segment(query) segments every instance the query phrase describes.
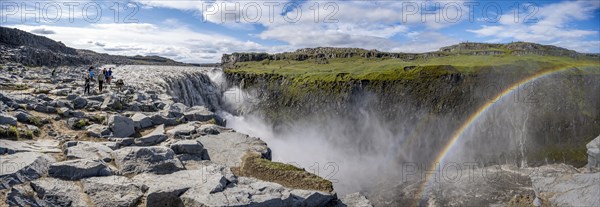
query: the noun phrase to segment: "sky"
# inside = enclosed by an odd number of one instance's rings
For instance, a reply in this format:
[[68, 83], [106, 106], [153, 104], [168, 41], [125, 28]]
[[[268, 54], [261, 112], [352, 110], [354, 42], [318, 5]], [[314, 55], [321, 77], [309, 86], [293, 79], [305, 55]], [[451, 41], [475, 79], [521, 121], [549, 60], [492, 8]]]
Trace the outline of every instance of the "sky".
[[515, 41], [523, 41], [554, 45], [586, 53], [600, 53], [600, 0], [570, 1], [549, 0], [539, 1], [519, 1], [413, 0], [408, 1], [378, 0], [344, 1], [312, 0], [279, 1], [273, 0], [203, 1], [167, 0], [104, 0], [100, 1], [78, 0], [67, 1], [61, 0], [20, 1], [2, 0], [0, 4], [0, 25], [19, 29], [48, 37], [74, 48], [119, 55], [157, 55], [188, 63], [211, 63], [220, 62], [222, 54], [237, 52], [283, 52], [309, 47], [353, 47], [392, 52], [425, 52], [437, 50], [441, 47], [466, 42], [507, 43]]

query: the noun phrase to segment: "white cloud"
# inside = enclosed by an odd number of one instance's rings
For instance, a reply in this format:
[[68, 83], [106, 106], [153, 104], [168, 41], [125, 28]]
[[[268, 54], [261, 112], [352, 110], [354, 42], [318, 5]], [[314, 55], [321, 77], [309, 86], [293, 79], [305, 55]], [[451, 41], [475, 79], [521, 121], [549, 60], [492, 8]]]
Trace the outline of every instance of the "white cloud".
[[[288, 48], [324, 46], [347, 47], [361, 47], [371, 49], [389, 50], [404, 47], [396, 47], [403, 44], [390, 39], [396, 36], [411, 32], [411, 26], [424, 26], [429, 30], [435, 30], [455, 24], [468, 18], [469, 8], [463, 5], [463, 1], [412, 1], [408, 2], [396, 1], [340, 1], [328, 2], [308, 0], [288, 11], [287, 18], [281, 15], [287, 2], [218, 1], [162, 1], [138, 0], [141, 4], [154, 7], [163, 7], [191, 11], [199, 11], [205, 21], [217, 24], [237, 30], [253, 30], [255, 25], [261, 25], [264, 29], [258, 34], [250, 34], [266, 40], [276, 40], [288, 43], [290, 47], [282, 47]], [[429, 6], [427, 12], [431, 14], [423, 19], [421, 14], [422, 6]], [[237, 8], [237, 14], [224, 14], [224, 8], [231, 10]], [[416, 8], [415, 13], [410, 13], [410, 8]], [[435, 38], [429, 41], [439, 41], [444, 39]], [[405, 10], [408, 10], [406, 15], [402, 15]], [[432, 10], [432, 6], [439, 6]]]
[[[20, 29], [26, 31], [41, 29], [56, 31], [56, 34], [47, 34], [46, 36], [57, 41], [61, 41], [71, 47], [79, 49], [89, 49], [94, 51], [120, 55], [156, 55], [169, 57], [179, 61], [188, 62], [219, 62], [222, 53], [229, 53], [240, 50], [259, 51], [266, 51], [265, 47], [257, 43], [249, 41], [242, 41], [225, 35], [213, 33], [201, 33], [193, 31], [185, 27], [178, 27], [166, 29], [160, 27], [156, 25], [145, 23], [133, 23], [129, 24], [92, 24], [86, 27], [45, 26], [13, 25], [7, 26]], [[204, 50], [198, 50], [198, 48], [204, 48]]]
[[[566, 1], [564, 2], [550, 4], [539, 8], [536, 15], [531, 19], [516, 19], [514, 15], [514, 10], [500, 17], [499, 25], [495, 26], [489, 26], [483, 25], [481, 28], [473, 30], [466, 30], [482, 37], [492, 37], [494, 41], [502, 40], [507, 41], [513, 40], [522, 41], [536, 42], [561, 46], [576, 50], [582, 52], [589, 52], [598, 47], [598, 41], [588, 41], [584, 38], [598, 34], [598, 30], [585, 30], [572, 28], [571, 24], [576, 21], [586, 20], [592, 18], [595, 12], [600, 6], [599, 1]], [[527, 15], [521, 15], [522, 18]]]
[[47, 34], [55, 34], [56, 32], [52, 30], [49, 30], [45, 28], [36, 28], [38, 29], [34, 29], [30, 31], [31, 33], [38, 34], [46, 35]]

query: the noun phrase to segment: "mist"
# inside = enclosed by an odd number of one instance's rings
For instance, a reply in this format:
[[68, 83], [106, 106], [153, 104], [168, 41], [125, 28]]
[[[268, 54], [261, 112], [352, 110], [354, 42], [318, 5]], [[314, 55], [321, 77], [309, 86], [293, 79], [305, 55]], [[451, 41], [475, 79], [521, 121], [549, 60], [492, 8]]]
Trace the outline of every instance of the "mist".
[[386, 122], [375, 112], [370, 108], [369, 99], [374, 98], [369, 94], [365, 94], [362, 98], [363, 102], [354, 106], [357, 110], [349, 116], [342, 116], [334, 113], [303, 117], [292, 122], [275, 124], [266, 121], [259, 111], [253, 111], [247, 113], [253, 106], [256, 92], [242, 90], [235, 85], [224, 93], [224, 103], [235, 111], [241, 111], [243, 115], [234, 115], [222, 110], [221, 114], [227, 121], [227, 126], [246, 134], [263, 139], [273, 151], [272, 160], [279, 162], [295, 165], [320, 176], [333, 182], [335, 191], [342, 195], [350, 193], [367, 191], [383, 178], [398, 174], [402, 162], [413, 159], [410, 151], [399, 150], [402, 144], [409, 135], [415, 124], [407, 120], [392, 122]]

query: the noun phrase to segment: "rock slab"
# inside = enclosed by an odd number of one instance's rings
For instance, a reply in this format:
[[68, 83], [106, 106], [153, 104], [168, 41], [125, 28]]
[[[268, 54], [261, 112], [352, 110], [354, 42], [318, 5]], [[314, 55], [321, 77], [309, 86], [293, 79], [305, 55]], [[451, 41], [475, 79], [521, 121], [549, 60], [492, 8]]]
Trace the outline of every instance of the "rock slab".
[[56, 161], [52, 158], [42, 153], [30, 152], [23, 152], [4, 156], [0, 160], [0, 190], [8, 188], [13, 185], [22, 183], [36, 179], [41, 177], [47, 174], [49, 166], [52, 163]]
[[113, 174], [108, 167], [104, 162], [96, 160], [86, 159], [78, 159], [76, 160], [70, 160], [51, 164], [48, 172], [49, 176], [63, 179], [72, 180], [78, 180], [83, 178], [99, 176], [109, 176]]
[[179, 160], [175, 157], [175, 153], [170, 149], [165, 147], [153, 146], [155, 147], [126, 147], [112, 152], [115, 163], [121, 174], [126, 175], [143, 173], [144, 172], [151, 172], [159, 174], [165, 174], [174, 172], [183, 169], [183, 166]]

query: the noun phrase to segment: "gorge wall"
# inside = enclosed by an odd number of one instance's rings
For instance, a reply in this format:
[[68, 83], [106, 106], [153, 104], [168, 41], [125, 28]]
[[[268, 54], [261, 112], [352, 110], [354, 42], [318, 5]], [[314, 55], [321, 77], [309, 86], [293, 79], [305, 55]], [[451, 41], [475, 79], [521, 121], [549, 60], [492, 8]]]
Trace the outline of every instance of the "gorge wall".
[[[335, 139], [334, 143], [344, 146], [352, 146], [369, 151], [381, 150], [378, 146], [368, 144], [376, 139], [368, 129], [360, 128], [361, 124], [367, 126], [365, 113], [371, 119], [377, 119], [377, 123], [382, 123], [393, 139], [399, 139], [391, 143], [402, 142], [402, 147], [395, 155], [399, 162], [416, 160], [426, 162], [432, 161], [437, 151], [445, 145], [453, 132], [476, 110], [506, 88], [531, 74], [497, 73], [465, 74], [446, 68], [444, 73], [423, 74], [415, 80], [360, 80], [341, 77], [336, 81], [319, 81], [308, 83], [298, 83], [289, 77], [273, 74], [252, 74], [231, 70], [226, 73], [229, 82], [236, 84], [249, 93], [252, 100], [251, 106], [238, 110], [239, 114], [259, 114], [277, 129], [284, 131], [301, 121], [312, 122], [326, 125], [334, 120], [345, 120], [346, 124], [342, 124], [351, 136], [349, 140]], [[599, 134], [600, 102], [595, 91], [600, 90], [600, 75], [578, 75], [578, 69], [572, 69], [576, 74], [556, 74], [521, 88], [489, 115], [486, 127], [479, 130], [469, 143], [474, 152], [465, 152], [473, 159], [484, 165], [496, 163], [520, 164], [523, 159], [533, 165], [557, 162], [564, 162], [578, 166], [586, 165], [585, 144]], [[508, 134], [516, 126], [507, 126], [512, 122], [505, 117], [521, 117], [525, 114], [532, 116], [525, 120], [521, 120], [521, 124], [528, 127], [526, 144], [527, 153], [519, 153], [518, 142], [514, 134]]]

